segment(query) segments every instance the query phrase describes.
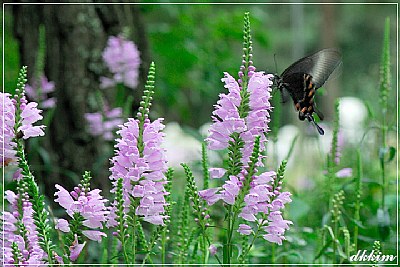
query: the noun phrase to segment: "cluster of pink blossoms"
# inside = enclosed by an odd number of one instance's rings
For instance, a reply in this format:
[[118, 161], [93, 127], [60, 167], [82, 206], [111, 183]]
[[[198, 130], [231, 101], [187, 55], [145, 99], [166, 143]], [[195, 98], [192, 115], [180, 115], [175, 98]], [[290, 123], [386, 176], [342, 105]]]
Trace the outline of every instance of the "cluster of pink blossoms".
[[[260, 151], [264, 151], [267, 142], [266, 135], [269, 130], [268, 125], [270, 118], [269, 113], [272, 109], [269, 101], [273, 75], [267, 75], [262, 72], [255, 72], [255, 68], [251, 66], [249, 70], [249, 79], [247, 90], [249, 97], [249, 109], [245, 118], [240, 117], [239, 110], [242, 100], [240, 93], [242, 89], [237, 81], [227, 73], [222, 80], [229, 92], [228, 94], [221, 94], [212, 118], [214, 122], [209, 131], [210, 133], [207, 139], [209, 150], [221, 150], [228, 147], [234, 133], [239, 134], [240, 139], [244, 142], [244, 146], [241, 150], [242, 156], [241, 161], [243, 165], [241, 172], [237, 175], [230, 175], [222, 187], [200, 191], [199, 195], [211, 205], [221, 199], [230, 206], [234, 204], [243, 186], [244, 180], [247, 174], [246, 170], [252, 153], [256, 136], [260, 136]], [[282, 244], [284, 231], [289, 228], [290, 221], [283, 220], [280, 210], [284, 208], [285, 204], [291, 201], [289, 192], [280, 192], [280, 186], [272, 188], [277, 174], [272, 171], [253, 176], [250, 184], [251, 188], [249, 193], [244, 198], [245, 205], [239, 216], [250, 222], [258, 221], [266, 232], [263, 236], [268, 241]], [[210, 178], [221, 178], [227, 172], [224, 168], [210, 168]], [[242, 234], [248, 234], [252, 233], [251, 225], [241, 224], [238, 231]], [[261, 156], [255, 166], [263, 166]], [[268, 219], [260, 219], [260, 214], [266, 215]]]
[[103, 114], [99, 112], [91, 113], [86, 113], [85, 118], [89, 125], [89, 131], [92, 136], [102, 136], [106, 140], [114, 140], [114, 131], [117, 127], [123, 123], [122, 116], [122, 108], [115, 108], [110, 110], [106, 110]]
[[[85, 193], [80, 187], [75, 187], [73, 191], [69, 192], [59, 185], [55, 185], [58, 190], [55, 194], [56, 198], [55, 201], [66, 210], [67, 213], [72, 219], [75, 213], [79, 214], [84, 218], [83, 225], [91, 229], [103, 229], [103, 222], [106, 222], [106, 217], [109, 213], [105, 205], [106, 200], [100, 194], [101, 190], [95, 189]], [[100, 242], [102, 237], [107, 235], [99, 230], [85, 230], [81, 232], [87, 237], [92, 240]], [[68, 221], [64, 219], [59, 219], [56, 226], [60, 231], [68, 233], [70, 230]]]
[[[135, 211], [136, 215], [140, 216], [146, 221], [156, 225], [163, 225], [165, 216], [165, 207], [167, 204], [164, 197], [169, 193], [165, 191], [164, 186], [167, 182], [164, 174], [167, 170], [165, 152], [161, 145], [165, 135], [160, 131], [165, 127], [162, 123], [163, 119], [159, 119], [153, 122], [146, 118], [143, 128], [143, 139], [140, 141], [139, 132], [139, 121], [135, 119], [130, 118], [121, 128], [117, 133], [122, 137], [117, 139], [116, 150], [116, 154], [111, 161], [113, 165], [110, 169], [111, 173], [110, 179], [116, 188], [118, 178], [123, 178], [123, 192], [125, 212], [128, 212], [131, 201], [131, 197], [141, 200]], [[116, 203], [114, 203], [107, 223], [111, 228], [117, 225], [115, 210]]]
[[102, 57], [108, 68], [113, 75], [113, 78], [101, 77], [101, 81], [100, 88], [107, 88], [115, 86], [117, 83], [121, 83], [128, 87], [132, 89], [136, 87], [138, 83], [140, 60], [140, 54], [136, 46], [133, 42], [128, 40], [122, 36], [112, 36], [108, 39], [107, 46], [103, 52]]
[[[108, 201], [100, 195], [101, 190], [96, 189], [86, 192], [80, 187], [75, 187], [73, 191], [69, 192], [59, 185], [55, 185], [58, 190], [55, 194], [56, 198], [54, 202], [58, 202], [66, 211], [69, 216], [73, 219], [75, 214], [81, 215], [84, 219], [82, 223], [85, 226], [90, 230], [82, 230], [82, 234], [91, 240], [100, 242], [103, 236], [106, 237], [107, 235], [98, 229], [102, 229], [109, 212], [104, 204]], [[69, 248], [70, 252], [69, 257], [71, 261], [75, 261], [78, 257], [86, 244], [86, 242], [80, 243], [79, 244], [77, 235], [75, 233], [75, 239]], [[65, 233], [69, 233], [71, 231], [68, 220], [63, 219], [58, 219], [55, 228]], [[58, 256], [57, 260], [62, 264], [62, 258]]]
[[[2, 250], [3, 257], [1, 259], [2, 266], [10, 266], [14, 264], [14, 254], [12, 250], [12, 243], [17, 244], [18, 249], [21, 253], [18, 258], [20, 266], [27, 266], [31, 265], [40, 266], [46, 265], [43, 259], [47, 258], [46, 254], [41, 248], [39, 244], [39, 237], [33, 219], [33, 213], [32, 204], [29, 200], [29, 195], [25, 192], [22, 196], [18, 195], [11, 191], [7, 190], [5, 193], [5, 198], [10, 204], [10, 211], [4, 211], [2, 218], [3, 221], [1, 237], [3, 245]], [[19, 198], [21, 198], [22, 208], [19, 212], [17, 203]], [[24, 228], [20, 228], [22, 224]], [[26, 233], [22, 233], [23, 230]]]
[[32, 125], [43, 118], [40, 114], [42, 111], [37, 108], [37, 103], [33, 102], [28, 103], [24, 95], [20, 99], [20, 107], [21, 112], [18, 124], [20, 125], [15, 132], [17, 102], [16, 99], [12, 98], [10, 94], [6, 93], [0, 93], [0, 111], [2, 115], [0, 120], [0, 124], [4, 125], [2, 134], [0, 138], [0, 146], [5, 148], [1, 150], [2, 167], [12, 164], [16, 164], [17, 161], [16, 156], [16, 143], [12, 140], [20, 133], [22, 133], [22, 138], [27, 139], [31, 137], [42, 136], [44, 135], [44, 125], [36, 126]]
[[27, 84], [25, 88], [26, 93], [29, 99], [40, 103], [40, 107], [44, 109], [53, 108], [56, 104], [56, 98], [54, 97], [49, 97], [48, 95], [53, 92], [54, 92], [55, 88], [55, 86], [54, 82], [52, 82], [48, 81], [47, 77], [43, 75], [39, 76], [39, 81], [32, 83], [31, 85]]

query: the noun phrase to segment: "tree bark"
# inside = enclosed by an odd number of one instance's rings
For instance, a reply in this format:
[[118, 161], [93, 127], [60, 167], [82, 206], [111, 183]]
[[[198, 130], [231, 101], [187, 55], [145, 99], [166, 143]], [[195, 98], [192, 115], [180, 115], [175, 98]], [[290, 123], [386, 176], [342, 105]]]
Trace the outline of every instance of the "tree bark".
[[[108, 173], [108, 158], [104, 158], [104, 142], [100, 139], [94, 139], [87, 133], [84, 115], [88, 111], [87, 106], [87, 98], [90, 92], [99, 87], [99, 77], [103, 75], [104, 69], [101, 57], [101, 53], [109, 36], [121, 33], [124, 27], [134, 29], [131, 35], [132, 39], [137, 43], [142, 59], [139, 88], [143, 88], [146, 77], [149, 59], [148, 47], [144, 24], [141, 19], [138, 7], [133, 5], [102, 5], [98, 4], [86, 5], [15, 5], [13, 11], [15, 18], [14, 31], [20, 45], [21, 64], [30, 67], [29, 78], [33, 76], [32, 66], [36, 66], [39, 25], [43, 25], [45, 29], [46, 46], [45, 73], [48, 79], [55, 82], [57, 103], [52, 121], [46, 132], [43, 144], [50, 156], [52, 168], [50, 173], [45, 173], [39, 168], [36, 172], [37, 179], [45, 185], [46, 194], [52, 196], [55, 190], [54, 185], [58, 183], [70, 189], [75, 185], [85, 170], [92, 170], [93, 182], [107, 192], [109, 188]], [[134, 106], [138, 106], [139, 96], [143, 90], [131, 90], [135, 95]], [[98, 168], [99, 161], [103, 161], [100, 168]]]

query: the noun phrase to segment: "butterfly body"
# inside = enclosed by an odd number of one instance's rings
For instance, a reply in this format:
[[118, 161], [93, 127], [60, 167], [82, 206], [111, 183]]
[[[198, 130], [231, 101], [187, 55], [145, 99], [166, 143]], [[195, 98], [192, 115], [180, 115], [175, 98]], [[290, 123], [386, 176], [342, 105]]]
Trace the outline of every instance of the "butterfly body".
[[323, 119], [323, 115], [316, 107], [314, 96], [317, 89], [321, 87], [326, 81], [334, 70], [341, 64], [341, 54], [334, 49], [325, 49], [316, 53], [298, 60], [286, 69], [280, 77], [276, 75], [275, 79], [279, 90], [284, 96], [284, 91], [288, 92], [294, 103], [295, 108], [299, 113], [299, 119], [303, 121], [306, 119], [314, 124], [321, 135], [325, 134], [323, 130], [315, 121], [313, 115], [314, 111], [322, 121]]

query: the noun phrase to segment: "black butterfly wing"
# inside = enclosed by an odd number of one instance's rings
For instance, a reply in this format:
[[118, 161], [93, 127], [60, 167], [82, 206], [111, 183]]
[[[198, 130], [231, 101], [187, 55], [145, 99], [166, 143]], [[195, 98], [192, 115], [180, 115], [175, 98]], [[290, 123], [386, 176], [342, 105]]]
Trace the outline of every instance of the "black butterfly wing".
[[291, 96], [291, 97], [295, 103], [299, 102], [299, 101], [304, 99], [305, 90], [304, 85], [304, 77], [305, 73], [301, 73], [297, 72], [298, 73], [291, 73], [285, 76], [283, 90], [281, 91], [286, 92]]
[[281, 76], [284, 83], [291, 76], [296, 73], [306, 73], [312, 75], [312, 80], [315, 85], [316, 89], [320, 88], [326, 81], [332, 73], [341, 63], [341, 54], [336, 49], [331, 48], [327, 49], [324, 49], [311, 55], [305, 57], [300, 59], [287, 68]]

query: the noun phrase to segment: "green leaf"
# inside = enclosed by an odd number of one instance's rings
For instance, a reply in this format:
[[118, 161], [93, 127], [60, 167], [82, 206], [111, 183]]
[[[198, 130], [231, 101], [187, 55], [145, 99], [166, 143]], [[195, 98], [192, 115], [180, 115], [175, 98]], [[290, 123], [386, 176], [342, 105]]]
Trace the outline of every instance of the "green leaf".
[[367, 109], [368, 117], [368, 118], [372, 120], [376, 117], [375, 116], [372, 106], [371, 108], [371, 105], [369, 101], [364, 101], [364, 103]]
[[389, 157], [387, 161], [388, 162], [392, 161], [394, 159], [396, 152], [396, 148], [391, 146], [390, 148], [389, 146]]
[[[384, 164], [385, 162], [389, 162], [393, 160], [396, 154], [396, 148], [391, 146], [392, 147], [386, 148], [388, 147], [383, 147], [379, 148], [379, 157], [381, 164]], [[386, 159], [385, 159], [387, 154], [388, 154], [388, 158]]]
[[332, 242], [331, 238], [323, 247], [316, 256], [315, 255], [314, 261], [316, 260], [323, 255], [326, 250], [328, 249]]
[[285, 159], [288, 161], [293, 152], [295, 146], [300, 135], [298, 133], [293, 139], [291, 143], [290, 148], [288, 152], [288, 154], [287, 154]]

